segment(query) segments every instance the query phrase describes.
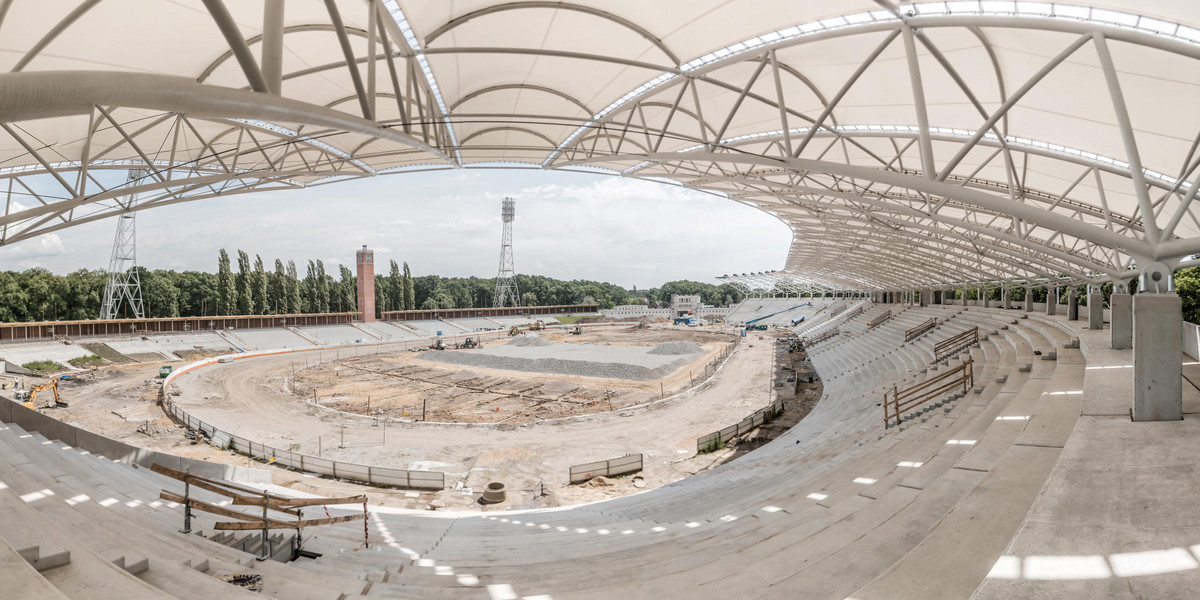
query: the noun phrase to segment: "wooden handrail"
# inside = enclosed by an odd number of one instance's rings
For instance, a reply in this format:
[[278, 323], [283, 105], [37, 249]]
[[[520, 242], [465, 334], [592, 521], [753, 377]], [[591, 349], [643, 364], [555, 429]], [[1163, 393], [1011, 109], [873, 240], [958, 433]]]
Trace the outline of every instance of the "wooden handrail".
[[848, 308], [848, 303], [840, 305], [838, 308], [832, 310], [830, 313], [830, 318], [836, 317], [843, 312]]
[[848, 314], [846, 318], [847, 321], [856, 317], [866, 312], [863, 306], [859, 306]]
[[870, 329], [874, 328], [883, 323], [889, 320], [893, 315], [891, 310], [889, 309], [877, 316], [869, 322], [867, 324], [867, 328]]
[[801, 338], [805, 348], [808, 349], [821, 342], [834, 337], [840, 334], [840, 327], [835, 327], [810, 338]]
[[955, 353], [965, 347], [979, 342], [977, 326], [936, 343], [934, 347], [935, 362], [942, 360], [945, 357]]
[[933, 329], [937, 323], [936, 317], [929, 319], [922, 323], [905, 331], [905, 341], [908, 342], [913, 340], [925, 333]]
[[885, 430], [892, 426], [891, 419], [895, 419], [895, 425], [899, 424], [903, 414], [960, 387], [964, 396], [974, 384], [973, 359], [969, 358], [960, 365], [936, 376], [902, 390], [894, 386], [890, 392], [885, 392], [883, 405]]

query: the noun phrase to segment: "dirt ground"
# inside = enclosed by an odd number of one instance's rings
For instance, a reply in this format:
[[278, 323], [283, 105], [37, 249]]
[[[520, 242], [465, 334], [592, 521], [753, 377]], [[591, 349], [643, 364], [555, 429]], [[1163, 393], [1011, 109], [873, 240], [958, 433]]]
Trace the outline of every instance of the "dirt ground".
[[[703, 346], [705, 353], [664, 380], [636, 381], [520, 372], [437, 363], [418, 359], [421, 353], [403, 352], [357, 356], [295, 369], [287, 388], [298, 398], [310, 399], [327, 408], [383, 419], [453, 423], [506, 423], [519, 425], [537, 421], [618, 410], [656, 400], [689, 389], [695, 379], [704, 379], [723, 352], [737, 342], [730, 336], [694, 329], [676, 327], [668, 329], [591, 329], [579, 337], [563, 332], [543, 332], [540, 337], [549, 342], [589, 344], [595, 346], [614, 345], [651, 348], [664, 341], [691, 341]], [[485, 340], [481, 348], [507, 344], [510, 339]]]
[[[342, 413], [313, 405], [302, 381], [328, 377], [347, 361], [318, 351], [256, 358], [208, 367], [178, 378], [181, 394], [174, 399], [194, 416], [230, 432], [273, 446], [344, 461], [407, 469], [445, 471], [449, 490], [435, 493], [380, 489], [268, 467], [207, 445], [194, 445], [147, 397], [158, 390], [149, 382], [165, 362], [110, 366], [97, 371], [96, 380], [64, 384], [63, 396], [72, 406], [46, 413], [127, 443], [200, 459], [271, 469], [274, 483], [321, 496], [366, 492], [373, 503], [416, 509], [479, 509], [476, 500], [487, 482], [503, 481], [509, 489], [508, 501], [481, 510], [561, 506], [612, 497], [669, 484], [739, 455], [736, 445], [716, 453], [696, 456], [695, 438], [741, 419], [770, 402], [775, 347], [773, 334], [756, 332], [740, 340], [730, 357], [710, 380], [672, 398], [638, 408], [627, 408], [647, 399], [655, 399], [658, 382], [633, 382], [507, 372], [495, 376], [536, 381], [571, 379], [584, 393], [620, 388], [619, 404], [571, 404], [578, 418], [537, 422], [531, 419], [486, 425], [392, 422]], [[588, 332], [586, 342], [650, 345], [688, 338], [706, 347], [700, 365], [717, 355], [733, 329], [688, 330], [662, 325], [635, 332], [621, 329]], [[631, 454], [644, 454], [643, 488], [629, 476], [581, 485], [567, 485], [569, 466]], [[329, 394], [318, 385], [318, 396], [351, 396], [358, 390], [392, 388], [395, 378], [381, 375], [366, 382], [334, 374]], [[693, 377], [686, 366], [663, 380], [664, 393], [687, 388]], [[408, 362], [410, 353], [359, 355], [358, 363]], [[402, 380], [401, 387], [423, 389], [446, 377], [425, 375], [426, 380]], [[530, 399], [509, 398], [500, 402], [515, 402], [510, 414], [529, 416]], [[293, 395], [292, 369], [303, 375]], [[444, 411], [451, 418], [462, 412]], [[456, 374], [454, 365], [442, 370]]]

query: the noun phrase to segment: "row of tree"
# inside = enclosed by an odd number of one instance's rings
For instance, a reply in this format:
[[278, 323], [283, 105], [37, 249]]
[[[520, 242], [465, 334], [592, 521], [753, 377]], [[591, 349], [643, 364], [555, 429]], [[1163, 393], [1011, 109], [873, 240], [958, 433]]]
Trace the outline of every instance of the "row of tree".
[[[261, 257], [236, 250], [236, 269], [230, 254], [222, 248], [218, 256], [216, 272], [138, 269], [146, 317], [161, 317], [348, 312], [357, 310], [356, 275], [344, 265], [338, 265], [337, 278], [327, 272], [322, 260], [309, 260], [302, 278], [295, 262], [276, 259], [270, 271]], [[26, 271], [0, 271], [0, 322], [15, 322], [95, 319], [99, 314], [106, 278], [102, 270], [79, 270], [62, 276], [37, 267]], [[522, 306], [597, 303], [602, 309], [629, 303], [669, 306], [672, 294], [700, 294], [705, 304], [724, 305], [740, 301], [743, 295], [730, 285], [717, 286], [689, 281], [673, 281], [651, 290], [628, 290], [610, 283], [585, 280], [562, 280], [536, 275], [516, 275]], [[388, 273], [375, 275], [376, 311], [491, 307], [495, 291], [495, 278], [413, 276], [407, 263], [390, 262]]]

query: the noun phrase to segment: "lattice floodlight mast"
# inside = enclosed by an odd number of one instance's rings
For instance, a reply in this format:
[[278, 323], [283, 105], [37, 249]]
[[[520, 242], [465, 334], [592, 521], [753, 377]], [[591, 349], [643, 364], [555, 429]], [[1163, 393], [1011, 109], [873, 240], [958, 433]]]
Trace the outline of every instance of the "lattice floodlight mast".
[[[100, 319], [104, 320], [120, 318], [123, 302], [133, 318], [140, 319], [144, 318], [143, 303], [139, 277], [136, 265], [135, 212], [129, 212], [119, 217], [107, 275], [107, 280], [101, 310]], [[143, 177], [143, 171], [138, 169], [130, 169], [127, 175], [127, 185], [135, 185]], [[136, 201], [136, 194], [130, 194], [127, 198], [126, 208], [132, 208]]]
[[494, 300], [494, 307], [502, 307], [507, 306], [510, 298], [512, 306], [519, 306], [519, 291], [515, 279], [515, 271], [512, 247], [512, 223], [515, 216], [515, 201], [511, 198], [504, 198], [502, 205], [502, 232], [501, 253]]

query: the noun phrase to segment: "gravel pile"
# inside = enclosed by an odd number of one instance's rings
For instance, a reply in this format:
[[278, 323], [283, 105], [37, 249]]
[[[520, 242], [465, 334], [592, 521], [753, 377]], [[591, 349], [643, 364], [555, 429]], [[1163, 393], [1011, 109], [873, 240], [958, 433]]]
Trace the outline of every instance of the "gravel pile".
[[702, 347], [695, 343], [690, 341], [671, 341], [662, 343], [658, 345], [648, 352], [648, 354], [657, 355], [679, 355], [698, 354], [703, 352]]
[[554, 344], [538, 338], [527, 338], [536, 341], [531, 345], [510, 344], [478, 350], [432, 351], [422, 353], [417, 359], [465, 366], [506, 370], [629, 380], [652, 380], [662, 378], [696, 359], [700, 351], [690, 354], [651, 354], [644, 349], [621, 346], [595, 346], [587, 344]]
[[552, 343], [542, 338], [535, 336], [520, 335], [515, 337], [506, 345], [518, 347], [542, 347], [551, 346]]

